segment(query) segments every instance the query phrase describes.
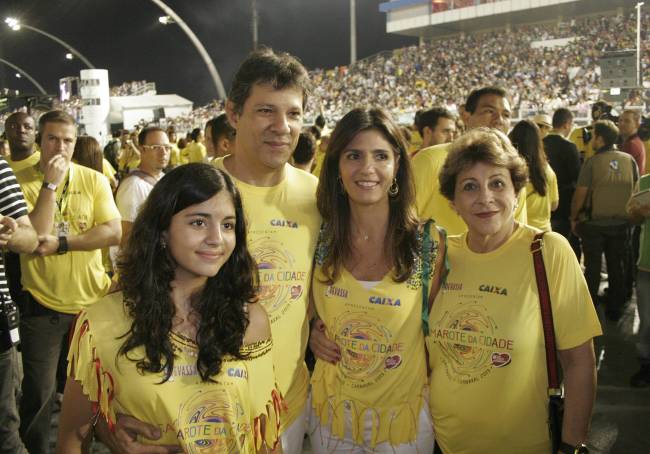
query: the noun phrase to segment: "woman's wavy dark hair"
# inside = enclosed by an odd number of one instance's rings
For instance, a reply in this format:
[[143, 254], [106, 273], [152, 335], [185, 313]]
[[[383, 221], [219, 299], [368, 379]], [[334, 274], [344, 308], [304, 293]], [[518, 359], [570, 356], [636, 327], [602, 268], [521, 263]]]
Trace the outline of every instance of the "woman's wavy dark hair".
[[350, 207], [347, 195], [341, 188], [339, 166], [341, 154], [358, 133], [369, 130], [377, 130], [392, 147], [399, 164], [396, 176], [399, 193], [394, 197], [389, 197], [389, 223], [384, 244], [385, 252], [392, 257], [395, 270], [393, 278], [396, 282], [403, 282], [411, 275], [418, 246], [417, 236], [418, 222], [414, 207], [415, 192], [410, 161], [407, 151], [408, 147], [400, 128], [386, 111], [379, 109], [366, 109], [358, 108], [349, 112], [339, 121], [331, 135], [317, 189], [317, 205], [326, 227], [324, 234], [325, 246], [329, 252], [322, 265], [322, 271], [330, 285], [339, 277], [344, 258], [351, 254], [350, 226]]
[[[127, 311], [133, 320], [130, 331], [125, 334], [126, 339], [118, 353], [137, 363], [137, 367], [141, 372], [166, 373], [163, 382], [170, 378], [174, 362], [174, 355], [169, 335], [171, 331], [175, 308], [171, 300], [171, 283], [175, 276], [176, 262], [161, 240], [169, 228], [173, 215], [188, 207], [204, 202], [221, 191], [226, 191], [231, 195], [236, 214], [235, 232], [236, 244], [231, 255], [216, 275], [208, 278], [203, 290], [192, 298], [192, 305], [200, 317], [197, 335], [198, 351], [197, 368], [202, 380], [207, 381], [220, 371], [224, 355], [241, 358], [240, 349], [248, 322], [245, 304], [255, 300], [258, 284], [257, 267], [246, 246], [246, 226], [240, 195], [231, 178], [224, 172], [206, 164], [193, 163], [175, 168], [159, 181], [149, 195], [134, 223], [126, 246], [118, 262], [119, 278]], [[144, 347], [144, 358], [133, 358], [128, 354], [140, 346]]]
[[545, 170], [547, 162], [540, 130], [538, 126], [533, 122], [529, 120], [522, 120], [517, 123], [509, 134], [509, 138], [519, 153], [526, 161], [529, 171], [529, 178], [535, 191], [541, 196], [545, 196], [547, 192], [547, 183]]

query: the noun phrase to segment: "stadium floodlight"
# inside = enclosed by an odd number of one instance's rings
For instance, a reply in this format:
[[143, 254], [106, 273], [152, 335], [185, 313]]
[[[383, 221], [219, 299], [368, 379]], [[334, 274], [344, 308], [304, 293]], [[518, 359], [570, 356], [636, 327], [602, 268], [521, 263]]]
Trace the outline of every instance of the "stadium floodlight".
[[67, 60], [72, 60], [74, 57], [72, 53], [67, 53], [66, 52], [65, 57]]
[[201, 42], [191, 29], [175, 11], [161, 0], [150, 0], [155, 4], [168, 16], [175, 21], [188, 37], [199, 53], [207, 67], [212, 78], [219, 97], [222, 99], [226, 99], [226, 92], [218, 72], [209, 54]]
[[74, 55], [78, 57], [87, 67], [91, 69], [95, 69], [95, 67], [89, 60], [73, 47], [69, 44], [61, 39], [45, 31], [29, 25], [22, 22], [18, 19], [11, 17], [7, 17], [4, 21], [10, 29], [14, 31], [18, 31], [22, 28], [28, 29], [43, 35], [51, 39], [64, 47], [68, 50]]
[[20, 73], [16, 73], [15, 76], [15, 77], [20, 79], [22, 77]]
[[175, 23], [174, 19], [168, 15], [164, 15], [166, 16], [160, 16], [158, 20], [161, 24], [165, 25], [169, 25]]
[[20, 79], [19, 74], [24, 76], [39, 90], [41, 94], [45, 95], [47, 94], [45, 90], [34, 78], [21, 68], [14, 64], [0, 57], [0, 63], [3, 63], [18, 72], [16, 75]]

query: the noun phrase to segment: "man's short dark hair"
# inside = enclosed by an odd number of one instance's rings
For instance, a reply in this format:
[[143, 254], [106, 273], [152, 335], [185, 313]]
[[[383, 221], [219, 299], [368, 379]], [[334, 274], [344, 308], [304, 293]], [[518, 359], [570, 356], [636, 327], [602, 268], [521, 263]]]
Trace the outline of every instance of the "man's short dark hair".
[[316, 148], [316, 140], [311, 133], [307, 132], [302, 132], [299, 136], [296, 148], [294, 151], [293, 156], [294, 162], [298, 164], [305, 164], [309, 162], [314, 156]]
[[500, 87], [494, 86], [489, 86], [474, 90], [468, 95], [465, 105], [465, 111], [471, 114], [473, 114], [477, 107], [479, 102], [480, 98], [487, 95], [496, 95], [504, 98], [508, 97], [506, 90]]
[[610, 120], [599, 120], [594, 123], [593, 127], [594, 133], [594, 138], [597, 136], [601, 137], [604, 142], [604, 146], [610, 148], [617, 143], [618, 138], [619, 134], [619, 130], [615, 124]]
[[269, 48], [262, 48], [249, 54], [239, 68], [233, 80], [228, 99], [233, 105], [235, 112], [241, 113], [245, 102], [249, 96], [253, 85], [270, 83], [276, 90], [293, 87], [301, 89], [303, 96], [303, 109], [306, 104], [310, 85], [308, 72], [298, 59], [285, 52], [277, 53]]
[[143, 146], [146, 142], [147, 135], [154, 132], [161, 132], [165, 134], [167, 134], [165, 130], [157, 126], [147, 126], [140, 131], [138, 135], [138, 144]]
[[206, 130], [210, 127], [212, 142], [215, 146], [221, 138], [225, 136], [230, 142], [235, 136], [235, 131], [232, 127], [228, 122], [226, 114], [225, 113], [213, 118], [206, 123], [205, 128]]
[[76, 127], [76, 122], [74, 118], [66, 112], [59, 110], [52, 110], [44, 114], [39, 118], [38, 127], [39, 134], [42, 134], [44, 128], [47, 123], [61, 123], [70, 125]]
[[573, 120], [573, 114], [569, 109], [565, 108], [558, 108], [554, 113], [552, 119], [552, 127], [555, 129], [561, 128], [569, 122]]
[[451, 120], [455, 120], [455, 116], [447, 109], [443, 107], [434, 107], [430, 109], [425, 111], [421, 111], [419, 115], [416, 116], [415, 120], [415, 124], [419, 132], [421, 137], [423, 137], [425, 127], [429, 127], [433, 131], [437, 125], [440, 118], [446, 118]]

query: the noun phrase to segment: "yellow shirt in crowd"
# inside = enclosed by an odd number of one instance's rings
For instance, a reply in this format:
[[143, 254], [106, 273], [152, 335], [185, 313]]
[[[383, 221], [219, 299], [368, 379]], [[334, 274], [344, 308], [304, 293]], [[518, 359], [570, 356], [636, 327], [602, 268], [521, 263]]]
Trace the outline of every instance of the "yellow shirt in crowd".
[[[172, 374], [168, 381], [162, 382], [165, 373], [139, 373], [135, 362], [117, 354], [125, 340], [124, 336], [131, 328], [132, 319], [126, 312], [121, 293], [114, 293], [81, 312], [77, 320], [70, 346], [68, 374], [81, 384], [84, 392], [92, 402], [98, 403], [101, 414], [111, 426], [115, 423], [117, 413], [127, 414], [161, 429], [161, 438], [151, 444], [179, 444], [186, 453], [202, 452], [255, 454], [265, 440], [270, 447], [275, 446], [278, 436], [281, 399], [275, 385], [271, 347], [271, 339], [244, 346], [240, 350], [246, 357], [241, 360], [225, 356], [219, 373], [213, 377], [214, 382], [203, 382], [198, 374], [197, 365], [198, 346], [190, 340], [174, 333], [169, 334], [175, 356]], [[143, 358], [145, 354], [143, 346], [128, 353], [131, 358]]]
[[138, 167], [140, 163], [140, 156], [138, 151], [133, 149], [133, 146], [129, 145], [120, 149], [119, 154], [118, 163], [118, 167], [120, 171], [129, 171], [134, 169]]
[[[317, 248], [312, 289], [318, 316], [324, 321], [329, 339], [337, 343], [341, 352], [341, 360], [335, 364], [317, 359], [312, 379], [312, 405], [322, 426], [332, 426], [331, 433], [338, 438], [346, 438], [345, 419], [348, 410], [352, 418], [351, 436], [358, 444], [363, 444], [367, 418], [372, 421], [371, 447], [388, 441], [392, 446], [414, 442], [417, 436], [419, 415], [426, 400], [426, 389], [427, 378], [422, 320], [422, 261], [420, 256], [412, 274], [405, 282], [396, 283], [389, 272], [378, 284], [368, 290], [343, 267], [339, 278], [331, 285], [326, 285], [321, 266], [328, 253], [322, 240]], [[440, 243], [439, 231], [431, 224], [431, 248], [428, 255], [432, 275]]]
[[204, 162], [207, 155], [206, 147], [203, 144], [193, 141], [180, 151], [181, 159], [181, 164], [194, 163], [199, 163]]
[[[504, 452], [539, 454], [551, 452], [548, 425], [548, 385], [541, 313], [530, 244], [538, 230], [520, 224], [508, 241], [495, 251], [481, 254], [473, 252], [467, 247], [467, 234], [448, 238], [448, 257], [451, 271], [436, 298], [430, 316], [430, 334], [427, 338], [431, 373], [429, 402], [436, 432], [436, 441], [444, 452], [459, 454], [500, 454]], [[559, 234], [548, 232], [544, 238], [543, 255], [549, 284], [557, 347], [561, 350], [576, 347], [601, 334], [602, 330], [580, 267], [567, 240]]]
[[[313, 175], [285, 164], [285, 179], [278, 185], [271, 187], [256, 187], [233, 178], [241, 194], [244, 209], [248, 223], [248, 247], [258, 266], [260, 277], [260, 292], [259, 297], [269, 316], [274, 344], [275, 369], [280, 390], [288, 407], [288, 412], [283, 416], [281, 432], [290, 425], [304, 409], [308, 392], [308, 373], [304, 360], [309, 331], [307, 316], [308, 299], [312, 262], [321, 219], [316, 207], [316, 193], [317, 180]], [[215, 167], [227, 172], [223, 162], [227, 157], [214, 160]]]
[[[575, 144], [579, 152], [583, 162], [594, 155], [593, 145], [593, 128], [590, 126], [586, 127], [577, 128], [573, 129], [570, 134], [568, 140]], [[591, 135], [591, 140], [585, 144], [584, 139], [584, 131], [587, 127]]]
[[[416, 192], [416, 207], [419, 218], [423, 220], [428, 219], [433, 219], [437, 225], [445, 229], [449, 235], [461, 234], [467, 230], [467, 226], [460, 216], [451, 208], [450, 203], [440, 192], [439, 174], [450, 151], [451, 143], [446, 143], [430, 147], [420, 150], [412, 160], [413, 175]], [[515, 219], [523, 224], [527, 223], [526, 191], [523, 187], [518, 196], [518, 204], [515, 213]]]
[[544, 231], [552, 231], [550, 219], [552, 205], [559, 203], [559, 195], [556, 175], [548, 163], [545, 168], [545, 174], [547, 183], [545, 196], [541, 196], [535, 191], [531, 182], [527, 182], [526, 191], [527, 196], [526, 201], [528, 225], [532, 226]]
[[9, 156], [6, 158], [7, 162], [12, 169], [15, 174], [24, 169], [28, 167], [32, 167], [38, 164], [40, 160], [40, 151], [34, 151], [31, 155], [24, 159], [19, 161], [13, 161]]
[[[102, 254], [100, 248], [92, 251], [71, 251], [61, 255], [55, 254], [44, 257], [22, 253], [20, 258], [23, 287], [41, 304], [55, 311], [71, 314], [75, 314], [85, 307], [95, 302], [105, 295], [111, 283], [102, 263]], [[57, 235], [57, 224], [64, 222], [69, 225], [69, 235], [78, 235], [88, 231], [97, 225], [120, 218], [108, 181], [102, 174], [71, 162], [68, 175], [58, 187], [56, 196], [61, 208], [55, 207], [55, 216], [51, 234]], [[29, 211], [33, 210], [43, 183], [44, 177], [36, 165], [24, 169], [15, 175], [22, 189]]]
[[169, 163], [171, 167], [176, 167], [180, 165], [181, 165], [181, 161], [180, 150], [176, 144], [171, 144], [170, 159]]

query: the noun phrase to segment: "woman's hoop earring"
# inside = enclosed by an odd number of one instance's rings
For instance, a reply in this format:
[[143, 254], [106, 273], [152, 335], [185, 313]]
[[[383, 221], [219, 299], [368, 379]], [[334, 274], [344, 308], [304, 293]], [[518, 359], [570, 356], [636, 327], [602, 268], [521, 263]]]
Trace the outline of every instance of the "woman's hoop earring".
[[398, 195], [399, 191], [399, 187], [396, 178], [394, 178], [392, 183], [388, 190], [388, 195], [391, 197], [395, 197]]

